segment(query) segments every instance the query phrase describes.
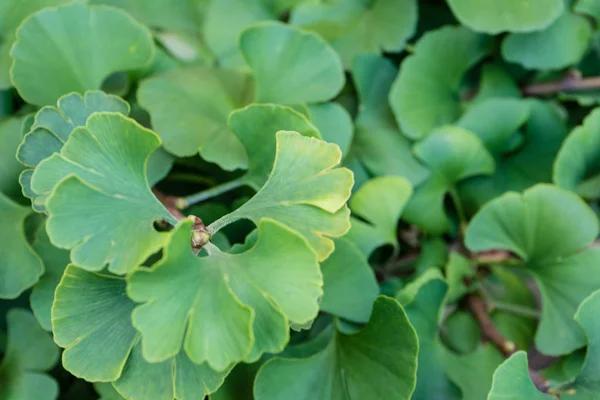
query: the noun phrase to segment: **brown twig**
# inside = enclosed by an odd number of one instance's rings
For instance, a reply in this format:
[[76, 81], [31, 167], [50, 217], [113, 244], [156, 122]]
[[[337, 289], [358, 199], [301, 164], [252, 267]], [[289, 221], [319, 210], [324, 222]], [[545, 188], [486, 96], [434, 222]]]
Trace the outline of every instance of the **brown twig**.
[[583, 78], [578, 70], [572, 70], [562, 79], [557, 81], [540, 83], [525, 86], [521, 90], [524, 96], [537, 96], [557, 93], [558, 92], [564, 92], [585, 91], [597, 89], [600, 89], [600, 77], [593, 77]]
[[181, 220], [187, 218], [179, 210], [176, 205], [176, 203], [179, 198], [174, 196], [167, 195], [155, 188], [151, 190], [156, 197], [165, 207], [177, 220]]
[[[516, 347], [514, 343], [506, 339], [494, 324], [489, 315], [487, 305], [481, 298], [476, 295], [471, 294], [467, 296], [467, 302], [468, 306], [481, 328], [483, 336], [488, 340], [507, 358], [511, 356], [516, 351]], [[539, 390], [545, 393], [548, 392], [549, 387], [545, 379], [536, 371], [529, 368], [529, 373], [532, 381]]]

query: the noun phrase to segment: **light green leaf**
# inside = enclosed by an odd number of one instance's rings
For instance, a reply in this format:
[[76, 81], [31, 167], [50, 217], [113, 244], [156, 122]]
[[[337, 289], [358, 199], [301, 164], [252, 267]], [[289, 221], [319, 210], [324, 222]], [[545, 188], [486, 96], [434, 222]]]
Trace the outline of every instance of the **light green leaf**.
[[323, 274], [323, 298], [320, 305], [320, 310], [357, 322], [368, 322], [374, 301], [379, 293], [379, 289], [373, 272], [366, 258], [353, 243], [343, 238], [334, 239], [335, 245], [335, 250], [327, 259], [321, 263], [321, 270]]
[[551, 70], [561, 69], [575, 64], [581, 60], [586, 52], [593, 33], [592, 26], [586, 18], [577, 14], [565, 13], [544, 30], [536, 32], [509, 34], [502, 43], [502, 57], [508, 61], [519, 64], [528, 69]]
[[345, 80], [343, 68], [339, 57], [331, 47], [316, 34], [302, 31], [291, 26], [278, 23], [261, 23], [247, 29], [240, 36], [240, 49], [252, 71], [256, 86], [255, 98], [257, 102], [274, 103], [292, 105], [302, 103], [313, 103], [327, 101], [339, 93], [343, 86]]
[[353, 241], [361, 251], [364, 257], [368, 258], [374, 250], [384, 245], [389, 245], [393, 247], [396, 254], [399, 249], [397, 237], [397, 225], [403, 210], [413, 192], [411, 183], [402, 177], [389, 176], [374, 178], [368, 181], [351, 197], [349, 204], [350, 208], [356, 217], [351, 218], [352, 227], [345, 237]]
[[418, 344], [417, 337], [401, 306], [391, 298], [379, 297], [375, 303], [370, 321], [359, 333], [347, 335], [337, 331], [325, 348], [310, 357], [294, 359], [276, 358], [269, 361], [260, 369], [256, 379], [254, 393], [257, 400], [283, 399], [309, 400], [374, 399], [408, 399], [414, 390]]
[[505, 31], [514, 32], [525, 32], [538, 31], [545, 28], [560, 16], [564, 8], [563, 0], [537, 0], [532, 2], [525, 0], [448, 0], [448, 3], [457, 19], [463, 24], [476, 31], [492, 34], [497, 34]]
[[264, 185], [268, 178], [276, 156], [277, 147], [276, 142], [276, 132], [286, 130], [297, 132], [304, 136], [322, 139], [319, 131], [306, 117], [289, 107], [271, 104], [252, 104], [240, 110], [232, 112], [229, 118], [229, 126], [246, 149], [248, 170], [240, 180], [247, 185], [258, 191]]
[[290, 227], [305, 237], [310, 245], [316, 252], [320, 261], [326, 259], [333, 250], [333, 241], [329, 238], [343, 236], [350, 229], [349, 210], [345, 204], [350, 195], [350, 191], [353, 183], [352, 173], [345, 168], [335, 168], [342, 158], [338, 145], [329, 144], [315, 138], [303, 136], [295, 132], [281, 131], [276, 134], [276, 155], [270, 176], [258, 193], [236, 210], [211, 224], [208, 228], [211, 233], [217, 232], [223, 227], [239, 219], [249, 219], [258, 225], [259, 220], [264, 217], [272, 218]]
[[412, 139], [423, 138], [435, 128], [454, 121], [460, 116], [461, 108], [458, 92], [463, 75], [490, 51], [490, 38], [473, 32], [463, 27], [446, 26], [437, 30], [426, 33], [416, 44], [414, 53], [402, 62], [399, 73], [391, 89], [389, 100], [395, 117], [403, 132]]
[[[496, 249], [508, 250], [519, 256], [524, 261], [524, 270], [533, 276], [539, 288], [542, 299], [542, 314], [535, 338], [536, 345], [544, 354], [555, 355], [566, 354], [586, 344], [585, 335], [572, 318], [581, 301], [600, 286], [600, 248], [587, 248], [599, 234], [598, 220], [592, 210], [580, 199], [571, 193], [549, 185], [537, 185], [521, 194], [510, 192], [488, 203], [472, 220], [466, 233], [466, 245], [472, 251], [482, 251]], [[573, 221], [580, 222], [575, 228]]]
[[354, 128], [352, 120], [348, 112], [345, 108], [337, 103], [331, 102], [330, 103], [314, 104], [308, 106], [311, 121], [318, 129], [321, 133], [323, 139], [328, 142], [336, 144], [340, 147], [343, 157], [348, 153], [354, 134]]
[[447, 298], [448, 302], [453, 302], [458, 300], [470, 291], [469, 287], [465, 285], [464, 280], [466, 278], [470, 278], [474, 276], [476, 271], [469, 259], [466, 258], [458, 252], [452, 251], [449, 255], [449, 260], [445, 267], [448, 289]]
[[215, 163], [227, 170], [247, 167], [247, 156], [241, 143], [227, 125], [228, 116], [235, 109], [243, 106], [248, 103], [251, 90], [248, 75], [239, 72], [199, 67], [192, 67], [183, 69], [176, 69], [143, 81], [138, 91], [139, 102], [150, 114], [153, 127], [161, 137], [166, 150], [179, 157], [186, 157], [200, 153], [201, 157], [207, 161]]
[[31, 212], [29, 208], [17, 204], [7, 198], [4, 194], [0, 193], [0, 227], [0, 299], [11, 299], [16, 298], [24, 291], [35, 284], [43, 273], [44, 267], [41, 260], [28, 243], [25, 235], [24, 226], [25, 220]]
[[291, 15], [291, 23], [316, 32], [329, 41], [334, 49], [340, 54], [345, 66], [350, 67], [355, 56], [366, 53], [399, 52], [404, 49], [406, 42], [415, 32], [417, 23], [417, 0], [377, 0], [370, 2], [359, 0], [337, 0], [323, 3], [311, 2], [305, 2], [294, 9]]
[[598, 22], [600, 22], [600, 4], [594, 0], [580, 0], [575, 3], [574, 11], [579, 14], [585, 14], [590, 16], [594, 18]]
[[5, 0], [0, 5], [0, 89], [6, 89], [12, 86], [9, 73], [11, 61], [10, 54], [10, 50], [15, 40], [15, 33], [18, 27], [27, 16], [36, 12], [46, 7], [53, 7], [72, 2], [72, 0]]
[[[71, 134], [59, 154], [54, 154], [40, 163], [36, 168], [31, 181], [32, 189], [39, 194], [52, 191], [45, 204], [48, 212], [47, 230], [52, 243], [60, 248], [71, 249], [71, 261], [81, 268], [99, 271], [108, 263], [110, 272], [121, 274], [129, 272], [162, 247], [168, 234], [157, 232], [153, 226], [155, 220], [162, 219], [175, 224], [176, 220], [152, 194], [145, 173], [148, 156], [161, 144], [158, 136], [130, 119], [118, 113], [95, 113], [88, 119], [85, 127], [77, 127]], [[107, 221], [121, 221], [117, 224], [107, 224]]]
[[23, 165], [16, 160], [14, 155], [22, 139], [22, 134], [21, 127], [24, 120], [20, 118], [10, 118], [0, 122], [0, 140], [2, 144], [0, 147], [0, 180], [0, 192], [17, 201], [21, 196], [21, 191], [18, 182], [18, 178], [23, 169]]
[[0, 399], [5, 400], [55, 400], [58, 396], [59, 387], [56, 381], [44, 372], [50, 370], [58, 359], [58, 349], [49, 334], [42, 330], [31, 313], [22, 309], [13, 308], [7, 313], [8, 335], [8, 342], [0, 368]]
[[136, 305], [126, 294], [126, 282], [123, 278], [85, 271], [70, 265], [57, 289], [55, 302], [52, 309], [53, 327], [56, 342], [61, 346], [66, 348], [63, 354], [63, 366], [76, 376], [95, 382], [113, 382], [116, 389], [126, 398], [134, 400], [190, 399], [196, 396], [202, 397], [218, 388], [228, 371], [220, 373], [211, 370], [206, 364], [198, 365], [192, 363], [182, 353], [162, 363], [150, 364], [141, 357], [140, 335], [133, 327], [131, 321], [131, 313]]
[[597, 317], [597, 312], [600, 306], [600, 291], [596, 291], [582, 302], [575, 315], [575, 320], [579, 323], [586, 333], [588, 342], [587, 353], [583, 367], [574, 382], [574, 388], [593, 394], [600, 394], [600, 322]]
[[473, 100], [473, 104], [494, 98], [520, 98], [522, 94], [519, 87], [512, 76], [501, 65], [490, 63], [482, 65], [479, 87], [476, 95]]
[[47, 235], [45, 228], [41, 227], [37, 232], [33, 246], [34, 249], [40, 257], [44, 265], [45, 270], [39, 281], [34, 287], [31, 293], [30, 300], [31, 309], [43, 329], [47, 331], [51, 331], [51, 309], [54, 298], [54, 293], [63, 275], [65, 269], [69, 263], [69, 252], [57, 248], [52, 245]]
[[537, 183], [551, 182], [552, 178], [551, 172], [554, 161], [562, 142], [568, 133], [565, 122], [559, 111], [554, 104], [535, 100], [527, 100], [530, 110], [530, 117], [523, 129], [522, 142], [511, 152], [496, 156], [496, 171], [491, 177], [474, 177], [459, 184], [460, 197], [467, 214], [474, 214], [477, 209], [490, 200], [508, 191], [522, 191]]
[[[207, 362], [215, 370], [222, 370], [242, 360], [255, 361], [263, 352], [280, 352], [289, 339], [288, 323], [302, 324], [312, 320], [318, 312], [317, 298], [322, 294], [322, 277], [314, 253], [303, 238], [275, 221], [264, 220], [259, 223], [257, 243], [249, 250], [240, 254], [222, 253], [215, 248], [208, 257], [196, 257], [189, 248], [191, 221], [180, 224], [164, 251], [164, 258], [149, 270], [139, 270], [129, 277], [128, 293], [133, 300], [144, 303], [136, 308], [132, 316], [133, 324], [141, 333], [143, 341], [142, 351], [145, 359], [154, 362], [163, 361], [178, 354], [182, 346], [192, 361], [198, 363]], [[158, 315], [162, 324], [156, 324]]]
[[[23, 164], [29, 167], [34, 168], [43, 160], [59, 152], [73, 130], [79, 126], [85, 126], [87, 120], [92, 113], [105, 111], [122, 113], [126, 116], [129, 112], [129, 105], [117, 96], [108, 95], [100, 91], [87, 91], [83, 96], [77, 93], [71, 93], [58, 99], [57, 107], [45, 106], [36, 113], [34, 121], [31, 127], [16, 151], [16, 157]], [[36, 193], [31, 187], [31, 181], [33, 169], [28, 169], [20, 176], [20, 182], [23, 188], [23, 193], [32, 200], [32, 207], [39, 212], [45, 211], [45, 201], [49, 192]]]
[[489, 400], [519, 400], [523, 399], [540, 400], [549, 400], [554, 397], [544, 394], [537, 390], [530, 377], [528, 370], [527, 355], [524, 351], [520, 351], [514, 354], [500, 365], [494, 374], [492, 386], [487, 398]]
[[482, 143], [474, 134], [461, 128], [450, 126], [446, 126], [438, 129], [413, 147], [417, 157], [425, 164], [430, 167], [432, 174], [425, 182], [416, 187], [414, 194], [409, 201], [403, 215], [403, 219], [422, 228], [426, 231], [433, 234], [440, 234], [446, 232], [449, 228], [450, 224], [444, 208], [444, 199], [448, 193], [457, 199], [456, 184], [461, 180], [478, 175], [489, 175], [494, 172], [495, 164], [494, 160]]
[[447, 292], [447, 285], [444, 281], [438, 269], [428, 269], [414, 281], [403, 288], [396, 296], [405, 309], [408, 317], [417, 334], [419, 341], [418, 366], [417, 373], [417, 385], [412, 398], [416, 400], [443, 399], [454, 399], [459, 397], [452, 395], [457, 391], [446, 375], [443, 362], [448, 351], [441, 342], [439, 336], [439, 325], [445, 297]]
[[99, 6], [89, 7], [75, 4], [62, 7], [45, 9], [27, 18], [16, 32], [17, 40], [10, 53], [14, 60], [11, 69], [11, 79], [21, 96], [28, 102], [38, 105], [54, 104], [60, 96], [73, 91], [81, 93], [91, 89], [100, 89], [104, 80], [112, 73], [144, 67], [153, 59], [154, 47], [150, 31], [126, 13], [117, 9]]
[[593, 200], [600, 197], [600, 183], [598, 174], [600, 171], [600, 107], [590, 112], [581, 125], [575, 128], [568, 136], [565, 140], [555, 160], [553, 172], [553, 179], [554, 183], [561, 187], [574, 192], [587, 199]]
[[362, 55], [355, 58], [352, 67], [352, 74], [360, 102], [359, 112], [355, 122], [356, 128], [353, 150], [357, 157], [374, 176], [395, 175], [406, 177], [414, 186], [420, 183], [428, 176], [428, 171], [416, 159], [412, 153], [410, 141], [403, 136], [398, 129], [387, 99], [392, 84], [397, 74], [397, 68], [387, 59], [379, 56], [369, 55]]

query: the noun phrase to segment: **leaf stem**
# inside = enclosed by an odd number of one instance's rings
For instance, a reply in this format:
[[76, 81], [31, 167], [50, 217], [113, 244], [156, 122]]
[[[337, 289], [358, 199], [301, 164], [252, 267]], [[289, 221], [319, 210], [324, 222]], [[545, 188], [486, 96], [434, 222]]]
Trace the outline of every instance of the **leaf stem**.
[[176, 207], [181, 210], [186, 208], [191, 205], [196, 204], [219, 195], [237, 188], [243, 185], [244, 181], [238, 178], [234, 180], [217, 185], [210, 188], [188, 196], [178, 198], [176, 201]]
[[460, 226], [461, 234], [463, 233], [463, 228], [466, 226], [467, 222], [463, 206], [457, 191], [455, 187], [452, 187], [449, 191], [450, 196], [453, 202], [460, 222]]
[[582, 78], [580, 72], [575, 70], [576, 71], [571, 71], [563, 78], [557, 81], [551, 82], [547, 82], [529, 85], [522, 88], [522, 93], [526, 96], [536, 96], [556, 93], [559, 92], [567, 92], [584, 91], [596, 89], [600, 89], [600, 77], [594, 77]]

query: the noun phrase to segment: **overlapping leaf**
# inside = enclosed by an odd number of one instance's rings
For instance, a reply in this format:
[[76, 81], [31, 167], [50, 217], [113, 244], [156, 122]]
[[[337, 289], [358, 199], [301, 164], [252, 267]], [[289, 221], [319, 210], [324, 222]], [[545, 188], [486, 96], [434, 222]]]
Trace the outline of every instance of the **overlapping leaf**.
[[0, 139], [2, 143], [0, 147], [0, 171], [3, 171], [0, 175], [0, 192], [15, 200], [21, 196], [21, 191], [18, 182], [18, 177], [24, 167], [15, 159], [14, 155], [22, 139], [22, 128], [23, 119], [19, 118], [10, 118], [0, 123]]
[[[417, 336], [401, 306], [394, 299], [379, 297], [375, 302], [371, 319], [365, 328], [354, 334], [344, 334], [336, 331], [324, 348], [319, 344], [320, 350], [307, 358], [275, 358], [266, 363], [259, 372], [256, 379], [254, 394], [257, 400], [292, 398], [300, 400], [316, 399], [321, 400], [354, 398], [365, 399], [410, 398], [415, 386], [415, 374], [418, 345]], [[319, 341], [328, 338], [322, 337], [314, 341]]]
[[412, 193], [412, 186], [405, 178], [389, 176], [373, 178], [363, 185], [352, 197], [349, 203], [350, 208], [356, 217], [351, 219], [352, 227], [345, 237], [353, 241], [359, 248], [365, 257], [369, 257], [373, 251], [384, 245], [389, 245], [393, 247], [396, 254], [399, 249], [397, 238], [397, 226], [400, 216]]
[[563, 0], [539, 0], [532, 2], [525, 0], [506, 0], [502, 1], [488, 0], [448, 0], [448, 4], [459, 21], [473, 30], [493, 34], [497, 34], [504, 31], [521, 32], [537, 31], [545, 28], [560, 16], [564, 8]]
[[8, 335], [8, 341], [3, 360], [0, 364], [0, 398], [4, 400], [19, 400], [28, 399], [53, 400], [57, 398], [59, 389], [56, 381], [44, 372], [52, 368], [58, 359], [58, 349], [49, 334], [42, 330], [32, 314], [22, 309], [14, 308], [7, 313]]
[[[189, 357], [196, 363], [206, 362], [215, 369], [222, 370], [242, 360], [256, 360], [263, 352], [280, 352], [288, 341], [288, 323], [302, 324], [314, 319], [318, 310], [317, 300], [322, 293], [322, 277], [314, 253], [302, 237], [277, 222], [264, 220], [259, 224], [256, 244], [249, 250], [240, 254], [227, 254], [216, 250], [207, 257], [195, 257], [189, 246], [191, 223], [187, 222], [180, 225], [174, 233], [165, 251], [163, 259], [150, 270], [139, 270], [129, 278], [128, 292], [133, 300], [145, 303], [134, 310], [133, 324], [142, 334], [144, 358], [153, 362], [163, 361], [178, 354], [182, 346]], [[157, 315], [161, 322], [157, 325]]]
[[427, 33], [418, 41], [413, 54], [402, 62], [399, 73], [392, 87], [389, 98], [394, 115], [403, 132], [412, 139], [423, 138], [435, 128], [445, 124], [454, 122], [460, 115], [461, 108], [458, 92], [463, 75], [490, 50], [490, 38], [477, 34], [463, 27], [452, 27], [448, 26]]
[[[599, 230], [596, 216], [589, 207], [573, 194], [549, 185], [537, 185], [522, 194], [508, 193], [487, 204], [474, 218], [469, 225], [466, 235], [466, 245], [473, 251], [500, 249], [513, 252], [523, 260], [527, 272], [533, 276], [540, 290], [542, 298], [542, 314], [535, 338], [536, 347], [546, 354], [566, 354], [586, 344], [585, 335], [572, 318], [581, 301], [600, 286], [600, 252], [598, 248], [585, 248], [598, 237]], [[576, 227], [573, 221], [580, 221]]]
[[420, 164], [412, 154], [410, 141], [399, 132], [391, 110], [387, 100], [390, 88], [397, 74], [397, 68], [388, 60], [382, 57], [370, 55], [364, 55], [355, 57], [352, 67], [352, 75], [357, 91], [360, 103], [359, 111], [355, 121], [356, 132], [353, 144], [353, 150], [356, 156], [372, 174], [377, 176], [390, 175], [398, 175], [406, 178], [414, 185], [421, 183], [428, 175], [427, 169]]
[[148, 158], [153, 151], [160, 146], [160, 140], [156, 134], [142, 127], [134, 121], [118, 113], [94, 113], [88, 119], [85, 127], [77, 127], [71, 134], [61, 150], [38, 164], [32, 177], [31, 186], [35, 193], [51, 193], [46, 202], [48, 214], [47, 231], [54, 245], [71, 250], [71, 260], [77, 266], [91, 270], [101, 270], [107, 263], [111, 272], [125, 273], [139, 265], [149, 256], [160, 248], [166, 239], [167, 234], [157, 232], [152, 225], [156, 219], [163, 219], [175, 225], [176, 221], [150, 191], [145, 171]]
[[527, 356], [525, 352], [519, 351], [513, 355], [499, 366], [494, 374], [492, 386], [487, 398], [489, 400], [521, 399], [544, 400], [551, 400], [553, 397], [538, 391], [530, 378], [528, 369]]
[[333, 2], [321, 3], [304, 3], [295, 8], [291, 16], [291, 23], [316, 32], [330, 42], [333, 47], [340, 55], [345, 65], [349, 68], [355, 56], [366, 53], [398, 52], [403, 50], [407, 40], [415, 33], [417, 21], [417, 0], [376, 0], [372, 2], [365, 2], [361, 0], [338, 0]]
[[444, 198], [448, 193], [452, 196], [459, 213], [462, 212], [456, 188], [456, 184], [463, 179], [478, 175], [489, 175], [494, 172], [495, 162], [480, 140], [473, 133], [457, 127], [447, 126], [438, 129], [422, 141], [415, 145], [414, 152], [423, 162], [431, 168], [432, 174], [425, 182], [416, 187], [414, 194], [409, 201], [404, 212], [404, 219], [421, 227], [428, 232], [440, 235], [449, 229], [449, 221], [444, 208]]
[[0, 227], [0, 299], [16, 298], [24, 291], [35, 284], [44, 271], [44, 266], [39, 257], [33, 250], [27, 241], [24, 230], [25, 219], [32, 212], [29, 208], [16, 204], [4, 195], [0, 193]]
[[600, 340], [600, 324], [597, 317], [597, 311], [600, 304], [600, 291], [596, 291], [590, 296], [582, 302], [575, 316], [575, 320], [579, 323], [586, 333], [588, 344], [587, 352], [584, 364], [579, 374], [573, 384], [575, 388], [594, 395], [600, 392]]
[[339, 104], [334, 102], [329, 103], [313, 104], [307, 106], [311, 121], [318, 129], [325, 141], [332, 143], [337, 144], [342, 152], [343, 156], [346, 156], [353, 140], [354, 131], [354, 127], [352, 119], [347, 110]]
[[342, 64], [336, 52], [316, 34], [302, 31], [291, 26], [277, 23], [262, 23], [249, 28], [240, 35], [240, 48], [245, 59], [252, 71], [256, 86], [255, 91], [255, 98], [256, 102], [274, 103], [292, 105], [302, 103], [314, 103], [328, 101], [342, 89], [345, 80]]
[[215, 372], [205, 364], [195, 365], [182, 353], [161, 363], [149, 364], [141, 355], [141, 346], [138, 333], [131, 324], [131, 313], [136, 305], [126, 294], [126, 282], [123, 278], [85, 271], [71, 265], [67, 269], [63, 278], [56, 292], [56, 298], [52, 311], [52, 322], [56, 342], [66, 349], [63, 353], [63, 366], [73, 374], [94, 382], [113, 382], [114, 387], [126, 398], [136, 400], [162, 400], [166, 398], [182, 400], [193, 399], [215, 391], [229, 371]]
[[211, 233], [217, 232], [223, 227], [239, 219], [251, 219], [256, 225], [262, 217], [269, 217], [285, 224], [305, 237], [310, 245], [317, 253], [319, 260], [324, 260], [333, 250], [334, 245], [330, 237], [339, 237], [346, 233], [350, 227], [349, 220], [349, 209], [345, 206], [353, 183], [352, 173], [345, 168], [335, 168], [341, 159], [341, 152], [336, 145], [327, 143], [312, 137], [305, 137], [296, 132], [280, 131], [276, 133], [276, 152], [272, 170], [267, 180], [255, 196], [234, 211], [211, 224], [208, 228]]
[[17, 39], [11, 51], [14, 60], [11, 69], [11, 79], [21, 96], [30, 103], [38, 105], [54, 104], [62, 95], [75, 91], [83, 94], [87, 90], [100, 89], [104, 80], [112, 73], [144, 67], [153, 59], [154, 47], [150, 31], [144, 26], [135, 21], [130, 15], [117, 9], [99, 6], [88, 7], [76, 4], [57, 8], [48, 8], [40, 11], [27, 18], [17, 31]]

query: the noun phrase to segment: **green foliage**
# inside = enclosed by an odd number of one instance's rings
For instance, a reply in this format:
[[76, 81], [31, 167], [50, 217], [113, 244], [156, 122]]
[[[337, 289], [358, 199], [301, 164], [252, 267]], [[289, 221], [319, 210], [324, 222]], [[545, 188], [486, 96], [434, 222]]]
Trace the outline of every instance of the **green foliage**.
[[362, 400], [597, 399], [600, 395], [600, 221], [600, 96], [600, 2], [593, 0], [3, 0], [0, 5], [0, 400], [274, 400], [285, 399]]

